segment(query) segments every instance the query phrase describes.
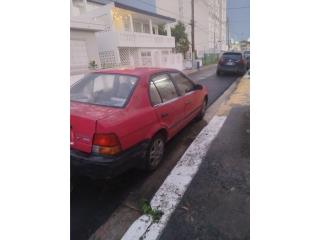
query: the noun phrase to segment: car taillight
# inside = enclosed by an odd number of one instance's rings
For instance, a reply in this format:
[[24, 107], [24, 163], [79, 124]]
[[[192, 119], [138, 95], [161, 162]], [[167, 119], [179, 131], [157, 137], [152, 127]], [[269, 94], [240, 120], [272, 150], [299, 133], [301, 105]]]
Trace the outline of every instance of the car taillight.
[[94, 136], [92, 150], [95, 154], [96, 153], [104, 155], [115, 155], [121, 152], [121, 145], [118, 138], [115, 134], [95, 134]]
[[221, 58], [219, 62], [219, 64], [222, 64], [224, 61], [225, 60]]

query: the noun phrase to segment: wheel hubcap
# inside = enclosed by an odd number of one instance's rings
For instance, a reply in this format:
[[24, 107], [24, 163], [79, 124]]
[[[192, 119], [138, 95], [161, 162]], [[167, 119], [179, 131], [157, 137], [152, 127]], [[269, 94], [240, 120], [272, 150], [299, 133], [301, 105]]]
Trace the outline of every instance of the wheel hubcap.
[[153, 167], [157, 166], [162, 158], [164, 149], [164, 141], [163, 143], [162, 139], [156, 139], [153, 143], [150, 150], [150, 165]]

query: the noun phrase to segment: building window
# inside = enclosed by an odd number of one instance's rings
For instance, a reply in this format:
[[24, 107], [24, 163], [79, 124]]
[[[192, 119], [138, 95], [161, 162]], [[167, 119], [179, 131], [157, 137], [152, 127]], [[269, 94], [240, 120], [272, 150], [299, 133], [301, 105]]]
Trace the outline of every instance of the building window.
[[126, 14], [123, 18], [124, 31], [130, 31], [131, 26], [130, 25], [130, 17], [127, 15]]
[[143, 32], [146, 33], [150, 33], [150, 31], [149, 24], [144, 23], [143, 26]]
[[140, 56], [141, 54], [141, 62], [142, 66], [152, 66], [152, 62], [151, 51], [141, 51]]
[[142, 32], [142, 28], [141, 23], [134, 21], [133, 22], [134, 32]]
[[142, 51], [141, 53], [141, 57], [151, 57], [151, 52], [149, 51]]

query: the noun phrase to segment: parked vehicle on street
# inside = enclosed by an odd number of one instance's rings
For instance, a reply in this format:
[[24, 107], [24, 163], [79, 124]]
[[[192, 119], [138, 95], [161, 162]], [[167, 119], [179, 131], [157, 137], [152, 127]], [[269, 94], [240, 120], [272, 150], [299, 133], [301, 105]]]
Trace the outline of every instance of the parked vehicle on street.
[[223, 53], [219, 60], [217, 67], [216, 73], [219, 77], [225, 73], [233, 73], [242, 75], [246, 72], [247, 68], [247, 62], [245, 58], [241, 52], [227, 52]]
[[157, 168], [163, 157], [166, 143], [194, 119], [200, 119], [204, 116], [208, 99], [207, 87], [195, 83], [178, 70], [172, 69], [148, 68], [132, 68], [134, 69], [108, 70], [103, 70], [88, 74], [71, 87], [70, 126], [70, 150], [72, 174], [89, 176], [95, 178], [107, 178], [112, 177], [130, 168], [143, 168], [152, 172]]
[[244, 56], [247, 62], [247, 69], [250, 69], [250, 51], [248, 50], [246, 51], [244, 51]]

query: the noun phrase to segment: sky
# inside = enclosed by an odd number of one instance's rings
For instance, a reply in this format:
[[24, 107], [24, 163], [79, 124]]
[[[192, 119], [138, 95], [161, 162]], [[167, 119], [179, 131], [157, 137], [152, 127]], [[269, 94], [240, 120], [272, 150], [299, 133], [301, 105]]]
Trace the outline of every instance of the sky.
[[[250, 36], [250, 0], [227, 0], [227, 15], [229, 19], [230, 25], [230, 38], [233, 39], [237, 41], [243, 40], [247, 40]], [[239, 9], [234, 9], [237, 8]]]

